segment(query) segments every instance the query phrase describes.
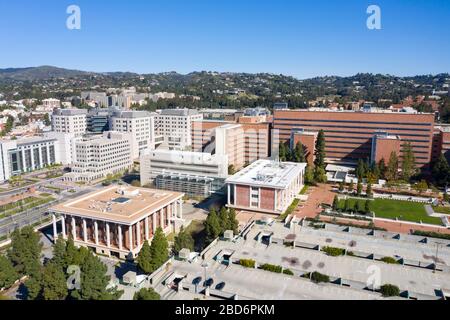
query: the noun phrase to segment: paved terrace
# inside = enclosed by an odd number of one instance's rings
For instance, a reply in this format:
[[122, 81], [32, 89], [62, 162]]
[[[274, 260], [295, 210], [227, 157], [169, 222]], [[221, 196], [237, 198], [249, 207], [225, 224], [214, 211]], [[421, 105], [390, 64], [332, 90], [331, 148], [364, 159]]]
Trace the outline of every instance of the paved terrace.
[[[436, 294], [440, 290], [450, 291], [450, 273], [442, 272], [433, 273], [432, 270], [399, 265], [387, 264], [383, 262], [355, 257], [330, 257], [319, 251], [300, 248], [285, 247], [281, 244], [272, 244], [268, 246], [255, 240], [258, 234], [263, 231], [277, 231], [267, 226], [255, 225], [248, 235], [247, 240], [240, 239], [237, 243], [220, 241], [205, 254], [206, 261], [213, 261], [214, 257], [222, 251], [234, 251], [231, 258], [233, 261], [241, 259], [253, 259], [260, 265], [266, 263], [283, 266], [292, 270], [297, 276], [307, 272], [317, 271], [331, 277], [340, 278], [345, 282], [354, 283], [362, 289], [374, 273], [370, 271], [373, 267], [379, 270], [381, 285], [387, 283], [396, 285], [403, 291], [407, 290], [422, 298], [438, 298]], [[259, 282], [273, 276], [270, 272], [261, 273], [261, 278], [254, 280]], [[274, 237], [280, 237], [275, 232]], [[363, 295], [367, 292], [360, 290]]]

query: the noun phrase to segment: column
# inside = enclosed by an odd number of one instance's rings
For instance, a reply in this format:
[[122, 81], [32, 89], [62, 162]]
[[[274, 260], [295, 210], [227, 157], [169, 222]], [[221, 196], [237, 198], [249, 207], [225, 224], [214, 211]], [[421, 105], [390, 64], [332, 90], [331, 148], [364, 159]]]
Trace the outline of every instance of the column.
[[163, 230], [164, 228], [164, 216], [163, 212], [164, 214], [164, 209], [161, 209], [160, 212], [160, 225]]
[[154, 212], [152, 216], [153, 220], [152, 222], [153, 224], [153, 234], [155, 234], [156, 230], [156, 213], [157, 215], [156, 211], [155, 214]]
[[30, 149], [31, 155], [31, 170], [34, 170], [35, 168], [34, 153], [34, 151], [35, 149], [31, 147]]
[[50, 149], [48, 144], [46, 145], [47, 153], [47, 162], [49, 165], [51, 161], [49, 160], [51, 159], [50, 154]]
[[178, 218], [182, 219], [183, 217], [182, 210], [183, 212], [182, 208], [182, 204], [183, 204], [182, 200], [179, 200], [179, 207]]
[[85, 219], [81, 220], [83, 221], [83, 236], [84, 242], [87, 242], [87, 224]]
[[122, 229], [120, 225], [118, 225], [118, 236], [119, 246], [118, 244], [119, 250], [122, 250], [123, 246], [122, 245]]
[[177, 202], [172, 203], [171, 205], [173, 208], [173, 216], [174, 218], [178, 217], [178, 211]]
[[109, 248], [111, 247], [110, 234], [110, 228], [109, 223], [106, 223], [106, 237], [107, 247]]
[[38, 149], [39, 153], [38, 151], [39, 159], [39, 163], [37, 167], [40, 168], [44, 167], [43, 166], [42, 148], [39, 145]]
[[230, 203], [231, 201], [231, 191], [230, 184], [227, 184], [227, 203], [230, 204], [232, 203]]
[[53, 223], [53, 239], [55, 242], [58, 236], [57, 233], [57, 224], [56, 215], [54, 214], [52, 215]]
[[133, 239], [132, 226], [129, 226], [129, 231], [128, 229], [129, 235], [129, 245], [130, 251], [134, 248], [133, 243]]
[[148, 215], [145, 219], [145, 223], [144, 221], [145, 227], [145, 240], [149, 240], [149, 219]]
[[136, 239], [137, 247], [139, 247], [141, 243], [141, 235], [140, 220], [136, 225], [136, 237], [137, 237]]
[[76, 224], [75, 217], [72, 217], [71, 221], [72, 225], [72, 235], [74, 242], [76, 239]]
[[98, 227], [98, 222], [96, 221], [94, 221], [94, 228], [95, 242], [97, 246], [99, 243]]
[[61, 216], [62, 232], [63, 239], [67, 239], [66, 231], [65, 218], [64, 216]]
[[23, 148], [21, 152], [22, 162], [22, 166], [23, 172], [27, 172], [27, 169], [25, 155], [25, 151]]

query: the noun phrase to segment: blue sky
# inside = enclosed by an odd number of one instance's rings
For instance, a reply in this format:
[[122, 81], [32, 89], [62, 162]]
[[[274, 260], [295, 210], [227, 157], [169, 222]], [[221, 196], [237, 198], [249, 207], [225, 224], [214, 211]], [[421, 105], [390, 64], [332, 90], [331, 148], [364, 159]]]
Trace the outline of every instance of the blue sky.
[[[281, 73], [302, 78], [326, 75], [350, 75], [360, 72], [385, 73], [399, 75], [408, 75], [450, 72], [450, 1], [445, 0], [209, 0], [16, 0], [0, 2], [0, 68], [46, 65], [93, 71], [129, 71], [143, 73], [174, 71], [185, 73], [204, 70], [242, 72], [262, 72]], [[81, 30], [67, 30], [66, 25], [66, 7], [76, 3], [81, 9]], [[366, 8], [372, 4], [379, 5], [382, 11], [382, 30], [368, 30]]]

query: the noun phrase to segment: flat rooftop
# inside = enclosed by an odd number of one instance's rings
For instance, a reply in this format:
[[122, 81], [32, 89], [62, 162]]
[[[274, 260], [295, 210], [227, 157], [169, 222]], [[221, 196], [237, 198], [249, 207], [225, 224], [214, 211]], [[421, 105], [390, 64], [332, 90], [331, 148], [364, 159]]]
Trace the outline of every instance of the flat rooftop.
[[115, 222], [119, 223], [130, 224], [142, 218], [168, 204], [183, 197], [183, 193], [161, 190], [131, 187], [111, 186], [88, 194], [67, 202], [53, 206], [50, 210], [55, 212], [89, 218]]
[[255, 186], [259, 186], [270, 187], [278, 189], [283, 189], [288, 186], [300, 173], [300, 172], [305, 170], [307, 163], [278, 162], [270, 160], [261, 159], [248, 166], [226, 180], [227, 183]]

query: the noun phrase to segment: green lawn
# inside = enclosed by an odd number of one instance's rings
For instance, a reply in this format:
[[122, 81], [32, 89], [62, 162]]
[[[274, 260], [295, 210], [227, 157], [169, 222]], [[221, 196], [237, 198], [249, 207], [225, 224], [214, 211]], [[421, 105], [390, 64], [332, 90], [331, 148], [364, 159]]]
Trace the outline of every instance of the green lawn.
[[[424, 223], [438, 225], [442, 225], [442, 222], [440, 218], [430, 217], [426, 214], [424, 204], [406, 201], [401, 201], [386, 199], [376, 199], [371, 202], [371, 210], [375, 213], [376, 217], [382, 218], [391, 219], [395, 220], [397, 218], [400, 220], [415, 222], [419, 222], [421, 221]], [[356, 199], [350, 199], [350, 204], [353, 208]], [[344, 208], [344, 200], [341, 200], [339, 203], [340, 208]], [[366, 201], [364, 200], [358, 200], [361, 201]]]
[[433, 209], [435, 213], [449, 214], [450, 216], [450, 207], [437, 206], [433, 206]]

